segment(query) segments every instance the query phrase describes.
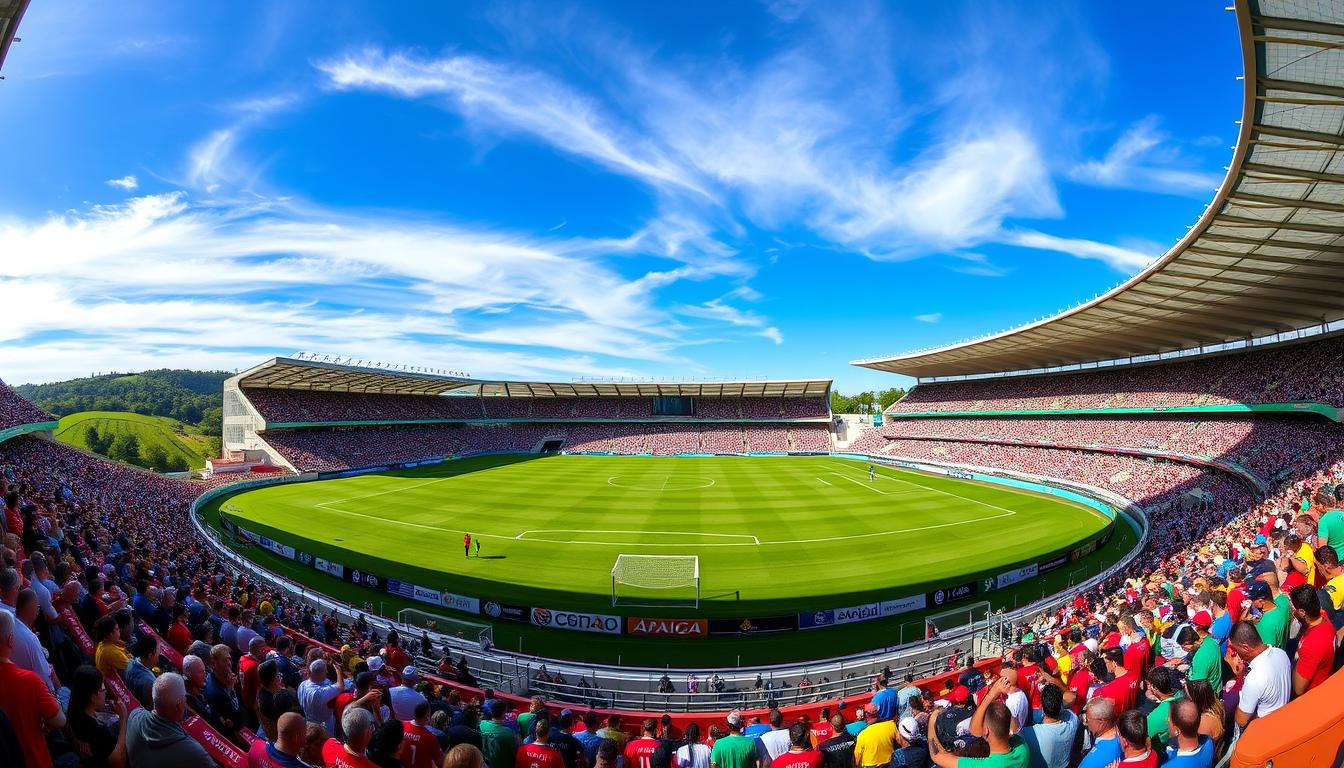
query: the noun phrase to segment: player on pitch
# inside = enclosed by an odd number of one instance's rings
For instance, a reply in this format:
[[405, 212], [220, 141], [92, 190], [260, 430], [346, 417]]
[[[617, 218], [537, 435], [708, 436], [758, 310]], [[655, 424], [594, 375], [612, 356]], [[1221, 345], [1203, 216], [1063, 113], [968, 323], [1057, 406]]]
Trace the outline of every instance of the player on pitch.
[[870, 464], [868, 467], [868, 474], [870, 482], [873, 482], [875, 477], [875, 470], [874, 466]]
[[464, 557], [470, 557], [470, 547], [472, 538], [470, 533], [465, 533], [463, 541], [464, 547]]

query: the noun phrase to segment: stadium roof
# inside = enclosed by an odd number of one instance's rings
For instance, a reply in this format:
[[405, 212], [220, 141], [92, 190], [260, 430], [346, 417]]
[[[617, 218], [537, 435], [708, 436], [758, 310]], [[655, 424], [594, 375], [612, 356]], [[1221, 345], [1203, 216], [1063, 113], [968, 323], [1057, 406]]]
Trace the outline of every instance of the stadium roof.
[[1232, 165], [1208, 209], [1179, 243], [1144, 271], [1104, 295], [1047, 319], [988, 337], [934, 349], [854, 362], [858, 366], [922, 377], [953, 376], [1050, 368], [1164, 353], [1254, 338], [1328, 323], [1344, 318], [1344, 3], [1295, 0], [1235, 0], [1245, 69], [1243, 116]]
[[29, 0], [0, 0], [0, 68], [2, 68], [6, 56], [24, 12], [28, 5]]
[[832, 382], [828, 379], [679, 382], [655, 381], [628, 381], [533, 382], [474, 379], [437, 373], [293, 358], [274, 358], [238, 375], [237, 383], [239, 387], [390, 394], [441, 395], [450, 393], [492, 396], [532, 397], [681, 396], [728, 397], [778, 397], [827, 396]]

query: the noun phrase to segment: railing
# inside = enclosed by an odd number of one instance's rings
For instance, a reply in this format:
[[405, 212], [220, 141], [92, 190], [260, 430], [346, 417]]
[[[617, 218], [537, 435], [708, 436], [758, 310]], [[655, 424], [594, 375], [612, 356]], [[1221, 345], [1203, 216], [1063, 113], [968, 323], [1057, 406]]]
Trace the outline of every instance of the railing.
[[[1147, 545], [1151, 529], [1145, 512], [1131, 501], [1100, 488], [1004, 470], [849, 453], [850, 457], [890, 465], [923, 465], [932, 468], [968, 468], [984, 474], [1044, 482], [1087, 495], [1121, 510], [1140, 538], [1138, 544], [1117, 563], [1066, 591], [941, 633], [937, 638], [907, 643], [901, 635], [896, 644], [867, 652], [809, 662], [720, 669], [655, 668], [576, 663], [497, 649], [483, 650], [475, 643], [403, 624], [336, 600], [248, 560], [228, 546], [213, 529], [207, 527], [198, 511], [205, 503], [221, 495], [259, 486], [319, 479], [313, 475], [270, 478], [211, 489], [193, 501], [190, 518], [199, 533], [237, 570], [247, 572], [322, 610], [332, 612], [349, 624], [362, 617], [382, 633], [392, 629], [411, 639], [426, 635], [439, 647], [451, 648], [454, 657], [466, 656], [474, 676], [485, 685], [516, 688], [520, 672], [529, 680], [527, 691], [542, 691], [555, 698], [573, 697], [572, 703], [602, 702], [607, 708], [646, 711], [690, 712], [722, 709], [725, 705], [743, 706], [772, 696], [778, 700], [821, 697], [827, 699], [855, 696], [870, 691], [872, 677], [885, 668], [919, 677], [937, 673], [954, 653], [967, 654], [992, 630], [1023, 622], [1071, 601], [1076, 593], [1092, 589], [1125, 569]], [[722, 677], [728, 697], [713, 692], [657, 694], [659, 680], [665, 674], [684, 686], [687, 673], [700, 674], [706, 687], [710, 673]], [[574, 682], [562, 686], [536, 682], [535, 677], [542, 667]], [[756, 675], [777, 685], [770, 692], [754, 691]], [[806, 676], [815, 682], [806, 695], [797, 690], [797, 683]], [[591, 682], [585, 689], [576, 683], [581, 678]]]

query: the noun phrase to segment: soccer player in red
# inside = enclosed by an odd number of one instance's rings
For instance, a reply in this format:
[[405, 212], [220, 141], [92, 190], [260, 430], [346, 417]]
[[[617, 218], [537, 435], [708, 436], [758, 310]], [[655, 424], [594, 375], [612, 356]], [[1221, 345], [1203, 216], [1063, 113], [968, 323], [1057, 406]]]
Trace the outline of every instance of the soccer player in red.
[[464, 547], [464, 557], [469, 557], [470, 553], [471, 537], [470, 533], [465, 533], [463, 541]]
[[404, 741], [401, 751], [401, 763], [406, 768], [438, 768], [442, 761], [443, 753], [436, 736], [426, 728], [431, 714], [428, 701], [420, 701], [414, 709], [414, 720], [403, 723]]
[[[642, 734], [640, 738], [632, 740], [626, 744], [624, 755], [624, 768], [651, 768], [651, 760], [653, 753], [660, 743], [657, 738], [657, 722], [652, 719], [646, 719], [642, 725]], [[525, 768], [523, 765], [518, 768]]]
[[798, 721], [789, 728], [790, 749], [777, 757], [772, 761], [770, 768], [820, 768], [822, 761], [822, 756], [820, 752], [809, 745], [809, 728], [804, 724]]
[[515, 768], [564, 768], [564, 761], [562, 753], [549, 743], [551, 723], [546, 715], [539, 715], [533, 719], [533, 743], [524, 744], [518, 748], [515, 760]]

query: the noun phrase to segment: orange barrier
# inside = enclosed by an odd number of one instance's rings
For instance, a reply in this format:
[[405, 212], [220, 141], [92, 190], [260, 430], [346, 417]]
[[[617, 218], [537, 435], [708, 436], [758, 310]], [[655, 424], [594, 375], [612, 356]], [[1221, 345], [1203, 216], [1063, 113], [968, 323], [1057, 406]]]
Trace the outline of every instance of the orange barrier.
[[1268, 716], [1252, 722], [1235, 745], [1229, 768], [1263, 768], [1272, 762], [1274, 768], [1320, 768], [1344, 765], [1344, 672], [1337, 672], [1321, 685]]

